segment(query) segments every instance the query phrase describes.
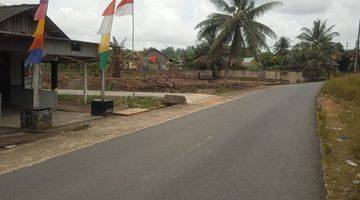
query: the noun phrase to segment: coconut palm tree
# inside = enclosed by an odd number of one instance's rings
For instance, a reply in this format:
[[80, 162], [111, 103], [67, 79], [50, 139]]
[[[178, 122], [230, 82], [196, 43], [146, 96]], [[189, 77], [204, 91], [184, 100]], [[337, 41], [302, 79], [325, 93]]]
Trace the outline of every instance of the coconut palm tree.
[[211, 69], [212, 71], [213, 78], [218, 78], [218, 67], [222, 64], [224, 60], [225, 52], [224, 50], [219, 50], [217, 54], [215, 56], [210, 54], [210, 51], [213, 43], [215, 39], [215, 35], [209, 35], [200, 39], [197, 46], [196, 47], [196, 56], [195, 54], [196, 59], [194, 61], [195, 64], [201, 67], [206, 67], [207, 69]]
[[299, 65], [302, 67], [305, 74], [309, 74], [309, 77], [316, 76], [314, 77], [326, 76], [330, 75], [338, 70], [338, 65], [335, 60], [342, 55], [341, 54], [336, 44], [332, 41], [334, 37], [339, 36], [338, 32], [333, 31], [335, 26], [335, 25], [328, 27], [327, 24], [327, 20], [322, 20], [318, 19], [313, 22], [313, 26], [311, 28], [303, 27], [302, 32], [297, 38], [301, 40], [299, 44], [295, 46], [298, 51], [300, 56], [298, 60]]
[[124, 39], [120, 42], [114, 37], [113, 36], [113, 41], [111, 41], [111, 45], [112, 47], [111, 52], [110, 63], [110, 67], [112, 72], [112, 76], [115, 77], [121, 77], [121, 73], [123, 69], [123, 63], [122, 63], [124, 55], [125, 46], [126, 38]]
[[280, 37], [278, 41], [275, 43], [274, 48], [275, 52], [274, 53], [279, 56], [285, 56], [289, 53], [291, 45], [291, 43], [290, 38], [282, 36], [284, 37]]
[[322, 21], [321, 19], [318, 19], [313, 22], [313, 26], [311, 29], [306, 27], [301, 28], [302, 32], [297, 38], [299, 39], [306, 44], [310, 45], [311, 46], [317, 46], [326, 45], [331, 42], [334, 37], [339, 36], [339, 32], [333, 32], [335, 25], [333, 25], [329, 27], [327, 25], [327, 20]]
[[209, 53], [215, 56], [220, 49], [229, 49], [228, 57], [229, 61], [226, 67], [226, 77], [228, 77], [228, 66], [231, 66], [235, 58], [239, 56], [239, 52], [245, 48], [251, 49], [254, 53], [263, 47], [267, 48], [266, 41], [266, 37], [276, 38], [275, 32], [267, 26], [257, 21], [258, 18], [270, 10], [283, 4], [279, 1], [266, 3], [259, 6], [257, 6], [255, 0], [209, 0], [219, 11], [219, 13], [213, 13], [208, 16], [206, 20], [203, 21], [196, 26], [196, 29], [199, 29], [198, 38], [200, 39], [209, 35], [213, 34], [216, 36]]

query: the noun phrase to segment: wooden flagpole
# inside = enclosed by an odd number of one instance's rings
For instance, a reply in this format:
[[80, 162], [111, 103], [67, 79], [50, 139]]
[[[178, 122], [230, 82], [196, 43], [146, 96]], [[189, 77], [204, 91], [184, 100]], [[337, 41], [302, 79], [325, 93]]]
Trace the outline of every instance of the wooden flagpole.
[[103, 69], [101, 69], [101, 101], [104, 101], [105, 99], [105, 70]]
[[134, 42], [135, 27], [135, 18], [134, 14], [135, 10], [134, 11], [135, 5], [134, 7], [135, 1], [133, 1], [132, 8], [132, 51], [135, 51]]
[[39, 108], [40, 106], [39, 89], [39, 82], [40, 68], [40, 64], [34, 64], [33, 69], [33, 82], [32, 80], [33, 87], [33, 107], [35, 108]]
[[[134, 7], [135, 9], [135, 0], [134, 0], [132, 4], [132, 50], [134, 54], [135, 52], [134, 42], [135, 32], [135, 17], [134, 15], [135, 11]], [[135, 107], [135, 80], [133, 80], [133, 88], [132, 86], [133, 93], [132, 106]]]

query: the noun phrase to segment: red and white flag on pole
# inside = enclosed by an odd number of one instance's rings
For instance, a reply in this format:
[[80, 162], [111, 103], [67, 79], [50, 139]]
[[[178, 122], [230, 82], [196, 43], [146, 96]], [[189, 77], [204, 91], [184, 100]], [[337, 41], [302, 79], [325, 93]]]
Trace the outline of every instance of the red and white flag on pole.
[[129, 15], [133, 15], [134, 1], [135, 0], [122, 0], [118, 6], [116, 10], [115, 15], [119, 17]]

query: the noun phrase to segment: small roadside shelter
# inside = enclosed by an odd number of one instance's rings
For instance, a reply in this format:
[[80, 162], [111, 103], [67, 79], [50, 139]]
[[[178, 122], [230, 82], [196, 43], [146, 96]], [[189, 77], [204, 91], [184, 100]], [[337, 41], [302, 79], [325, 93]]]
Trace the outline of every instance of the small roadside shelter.
[[[33, 39], [32, 35], [36, 28], [37, 24], [33, 19], [37, 9], [38, 5], [34, 4], [24, 4], [20, 5], [14, 5], [8, 6], [0, 5], [0, 89], [2, 106], [31, 107], [33, 104], [33, 92], [31, 85], [31, 70], [24, 67], [25, 60], [28, 53], [27, 51], [30, 46]], [[43, 63], [49, 63], [51, 66], [51, 90], [44, 90], [40, 91], [40, 107], [55, 107], [57, 100], [56, 90], [57, 86], [58, 63], [78, 63], [80, 67], [84, 68], [84, 98], [86, 101], [87, 79], [87, 74], [86, 67], [87, 63], [98, 62], [98, 44], [94, 43], [74, 40], [71, 39], [46, 15], [44, 53]]]

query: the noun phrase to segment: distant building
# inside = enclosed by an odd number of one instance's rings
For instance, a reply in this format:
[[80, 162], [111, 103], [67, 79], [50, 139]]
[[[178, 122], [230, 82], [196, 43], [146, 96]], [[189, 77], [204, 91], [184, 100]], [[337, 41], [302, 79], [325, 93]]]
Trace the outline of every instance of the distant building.
[[[0, 92], [2, 95], [2, 102], [3, 106], [29, 107], [33, 106], [33, 92], [32, 87], [31, 68], [24, 68], [24, 60], [27, 58], [28, 50], [33, 40], [32, 36], [37, 26], [37, 22], [33, 18], [39, 5], [31, 4], [21, 4], [23, 5], [0, 6]], [[46, 17], [45, 31], [44, 54], [43, 63], [47, 63], [51, 65], [51, 80], [52, 90], [40, 90], [40, 106], [45, 107], [55, 107], [57, 100], [56, 92], [54, 91], [57, 87], [57, 67], [59, 63], [80, 63], [84, 67], [86, 63], [98, 61], [98, 53], [97, 55], [98, 44], [94, 43], [72, 40], [48, 17]]]
[[144, 51], [144, 56], [143, 67], [148, 70], [167, 70], [168, 63], [172, 62], [172, 59], [171, 59], [160, 51], [155, 48], [150, 48]]
[[245, 68], [246, 67], [250, 66], [255, 59], [254, 57], [246, 57], [248, 58], [243, 58], [242, 64]]

